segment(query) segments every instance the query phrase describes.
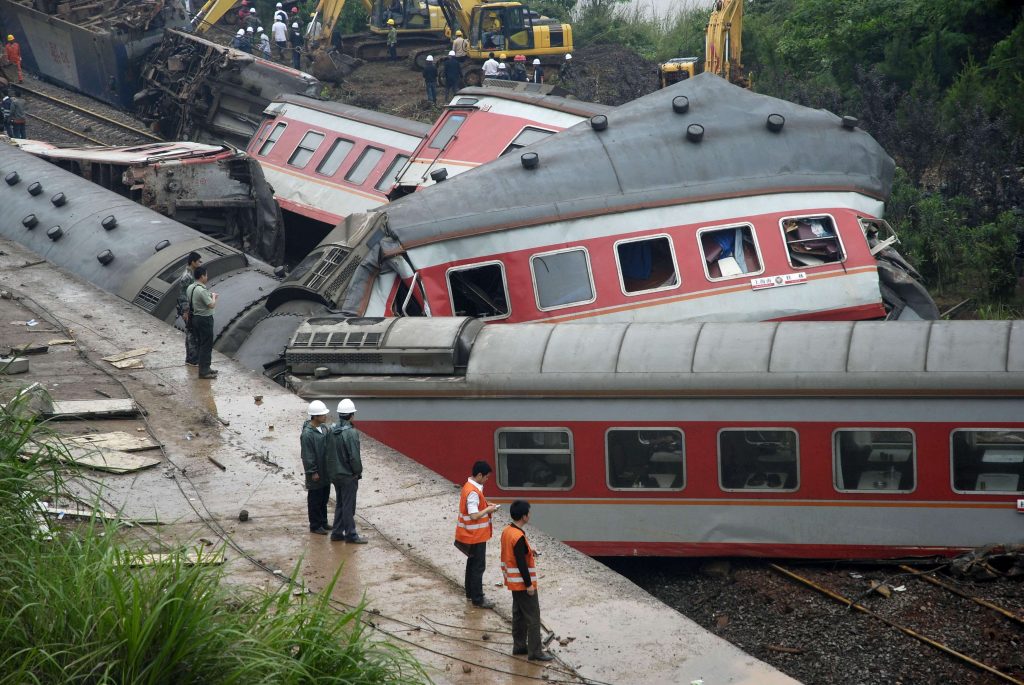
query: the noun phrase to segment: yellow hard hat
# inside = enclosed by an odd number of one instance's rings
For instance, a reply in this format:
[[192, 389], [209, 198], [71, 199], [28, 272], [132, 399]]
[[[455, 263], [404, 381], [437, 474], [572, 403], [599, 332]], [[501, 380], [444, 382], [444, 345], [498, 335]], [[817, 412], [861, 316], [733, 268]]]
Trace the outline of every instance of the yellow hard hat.
[[499, 55], [499, 59], [501, 60], [505, 60], [507, 56], [506, 53], [500, 53]]
[[16, 39], [15, 38], [14, 36], [9, 34], [6, 39], [10, 42], [12, 42]]
[[460, 30], [457, 30], [455, 35], [461, 37], [463, 34], [464, 33]]
[[389, 18], [387, 21], [387, 24], [390, 25], [394, 25], [395, 23], [395, 21], [394, 20]]

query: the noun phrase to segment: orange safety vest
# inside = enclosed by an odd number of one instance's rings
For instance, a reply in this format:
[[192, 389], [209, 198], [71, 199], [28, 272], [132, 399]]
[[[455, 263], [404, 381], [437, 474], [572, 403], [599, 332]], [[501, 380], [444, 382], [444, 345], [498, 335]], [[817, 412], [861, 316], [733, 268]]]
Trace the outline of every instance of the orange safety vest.
[[479, 510], [483, 511], [489, 506], [481, 490], [467, 481], [463, 486], [460, 494], [459, 511], [455, 536], [457, 541], [468, 544], [475, 544], [485, 542], [492, 537], [492, 526], [490, 514], [485, 514], [475, 520], [470, 517], [467, 506], [468, 495], [473, 492], [479, 492]]
[[16, 42], [8, 42], [5, 46], [5, 52], [8, 60], [13, 64], [20, 64], [21, 60], [20, 45]]
[[[515, 559], [514, 548], [521, 538], [525, 539], [525, 532], [514, 525], [510, 525], [503, 530], [501, 538], [501, 567], [506, 587], [513, 591], [525, 591], [527, 588]], [[526, 558], [532, 587], [537, 588], [537, 572], [533, 548], [526, 540], [527, 549]]]

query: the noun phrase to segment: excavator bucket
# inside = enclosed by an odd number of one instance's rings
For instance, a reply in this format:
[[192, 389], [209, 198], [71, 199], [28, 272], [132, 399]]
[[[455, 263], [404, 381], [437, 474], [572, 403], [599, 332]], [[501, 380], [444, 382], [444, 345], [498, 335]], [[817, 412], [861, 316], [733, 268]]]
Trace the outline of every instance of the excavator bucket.
[[314, 55], [311, 70], [312, 75], [323, 82], [339, 83], [362, 64], [363, 60], [332, 50], [318, 50]]

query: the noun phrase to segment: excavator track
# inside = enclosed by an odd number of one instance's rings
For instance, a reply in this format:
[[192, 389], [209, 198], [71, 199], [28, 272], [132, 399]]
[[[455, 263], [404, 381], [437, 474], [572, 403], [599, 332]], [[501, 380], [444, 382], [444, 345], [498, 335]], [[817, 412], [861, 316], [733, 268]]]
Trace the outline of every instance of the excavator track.
[[[343, 52], [347, 54], [365, 61], [384, 61], [388, 59], [388, 55], [385, 36], [380, 36], [370, 33], [361, 33], [343, 37]], [[414, 60], [417, 53], [424, 51], [423, 59], [428, 54], [439, 53], [447, 50], [448, 41], [443, 38], [432, 38], [428, 36], [400, 36], [397, 48], [398, 59], [410, 58]], [[422, 66], [412, 68], [422, 70]]]

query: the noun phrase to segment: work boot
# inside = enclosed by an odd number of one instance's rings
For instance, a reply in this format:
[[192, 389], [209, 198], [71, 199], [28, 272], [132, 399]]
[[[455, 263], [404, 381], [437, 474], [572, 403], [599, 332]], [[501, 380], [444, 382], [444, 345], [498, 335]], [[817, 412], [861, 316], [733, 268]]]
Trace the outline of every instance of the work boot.
[[357, 536], [346, 539], [346, 542], [352, 544], [369, 544], [367, 539]]
[[528, 660], [532, 661], [536, 661], [547, 662], [554, 660], [555, 657], [549, 653], [543, 651], [541, 654], [533, 656], [529, 656]]
[[492, 609], [494, 606], [493, 602], [485, 598], [478, 602], [474, 600], [473, 605], [476, 607], [484, 609]]
[[218, 371], [212, 369], [208, 369], [208, 370], [200, 372], [198, 377], [201, 379], [214, 379], [218, 376]]

